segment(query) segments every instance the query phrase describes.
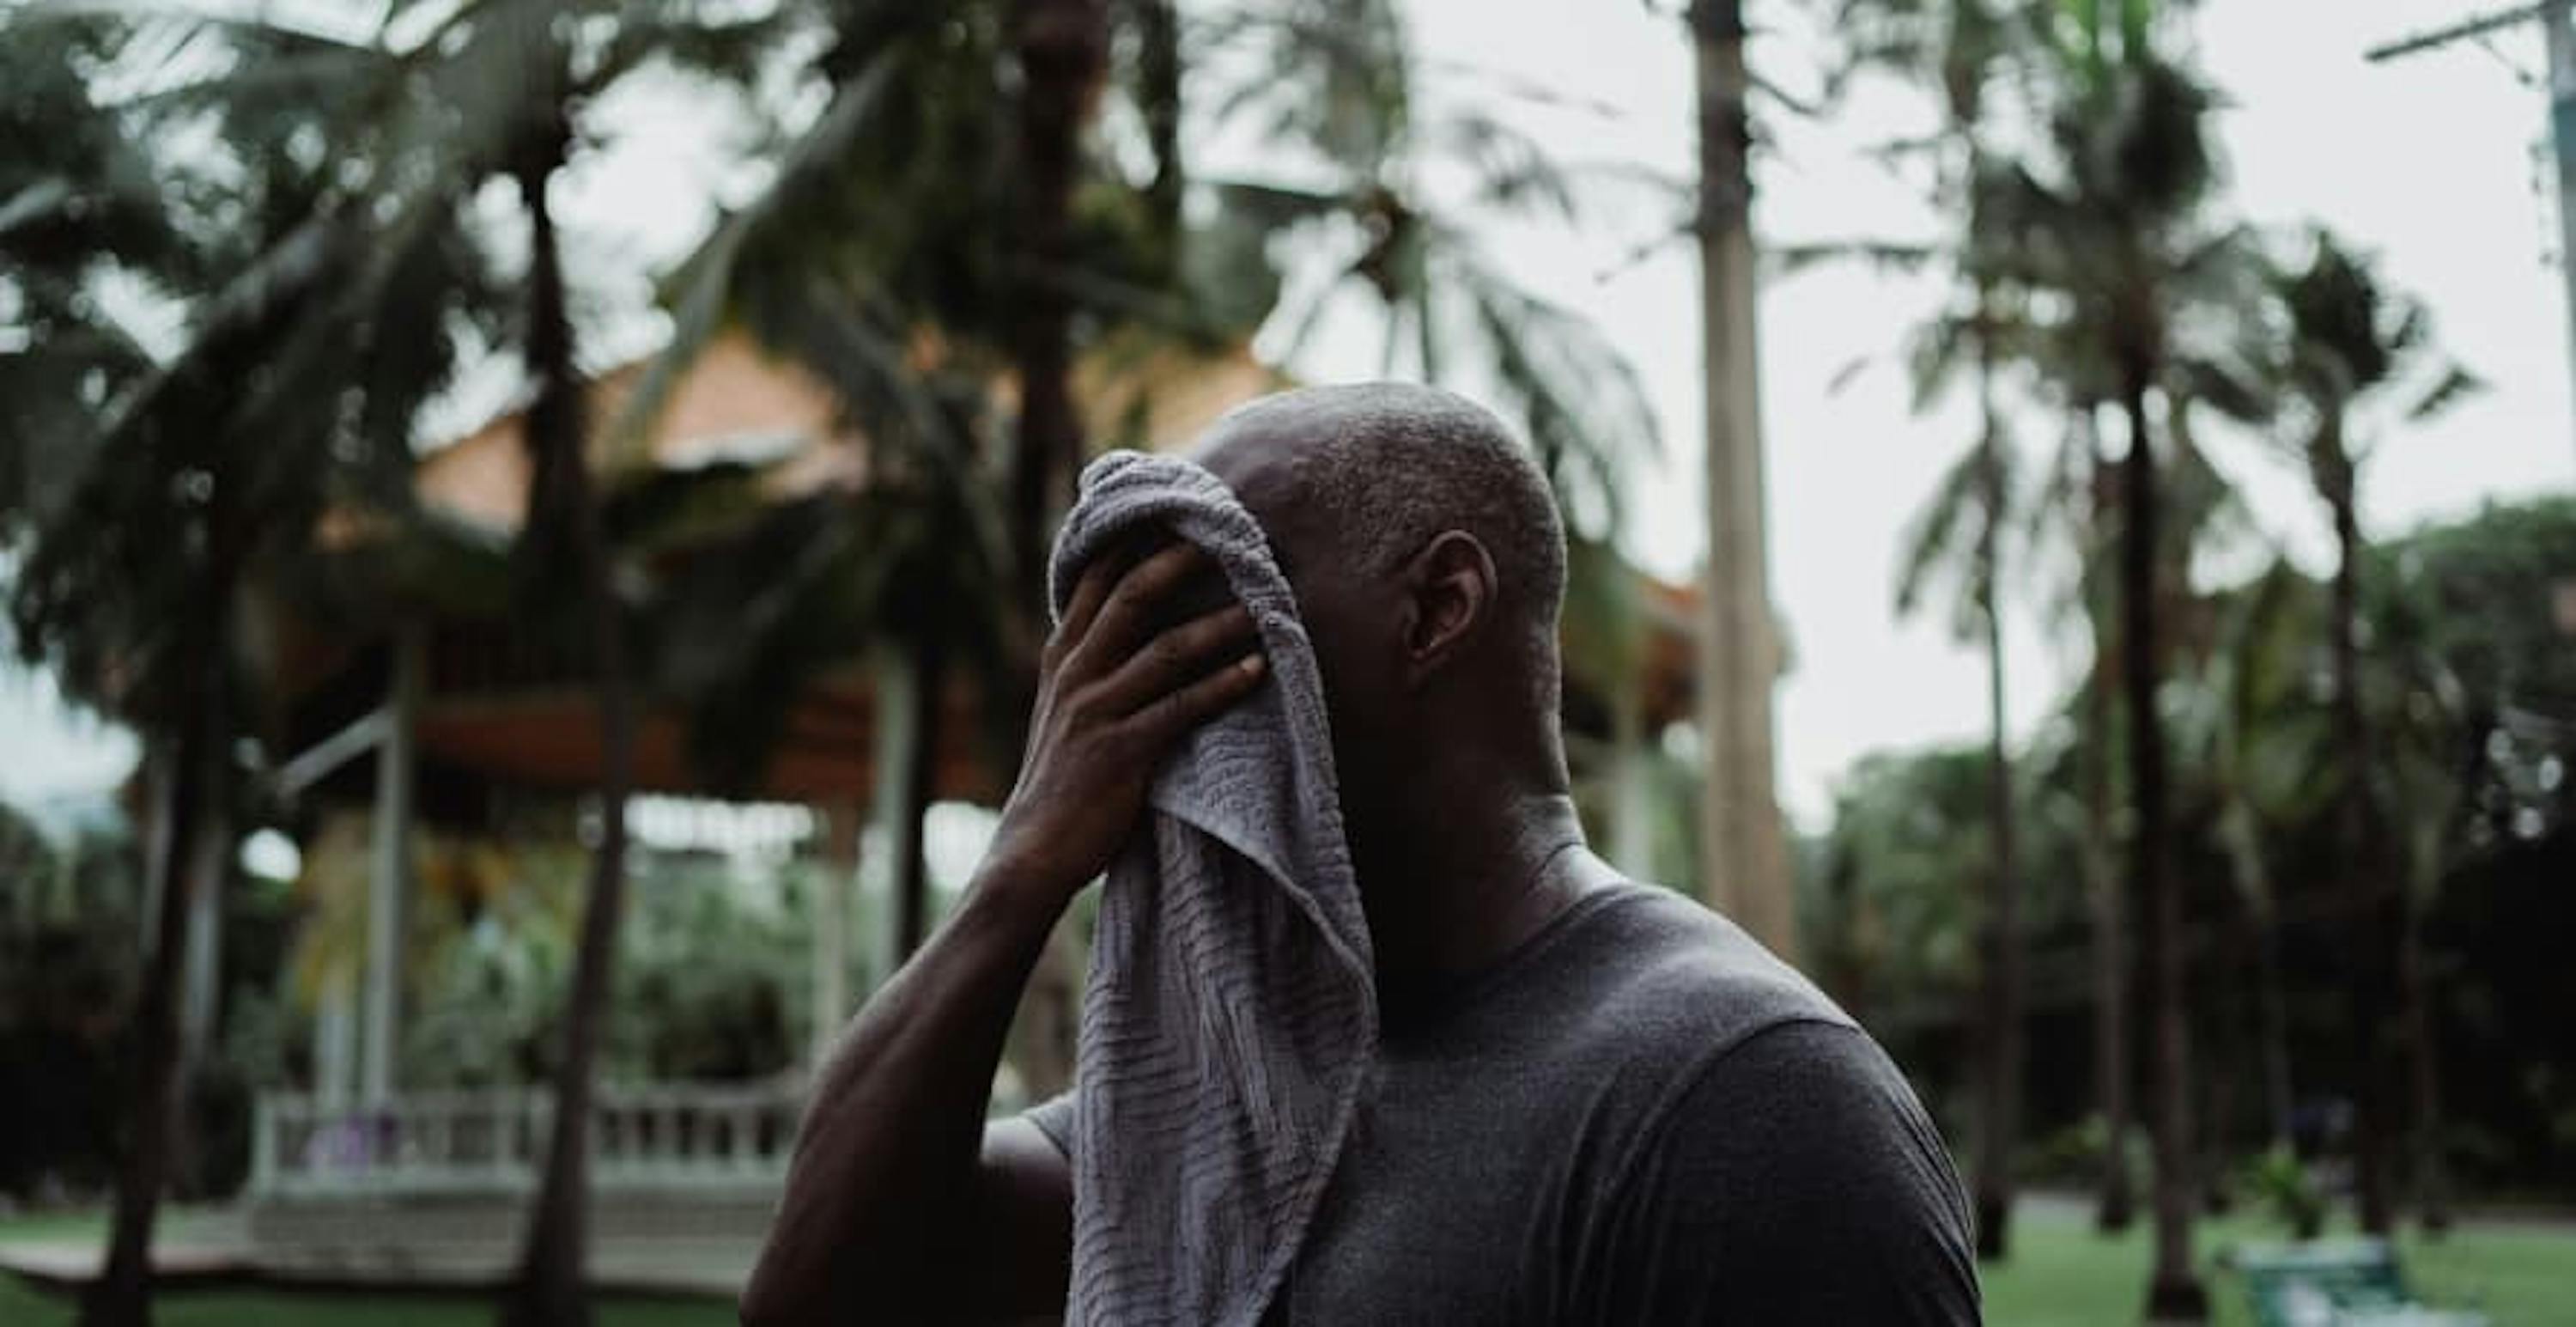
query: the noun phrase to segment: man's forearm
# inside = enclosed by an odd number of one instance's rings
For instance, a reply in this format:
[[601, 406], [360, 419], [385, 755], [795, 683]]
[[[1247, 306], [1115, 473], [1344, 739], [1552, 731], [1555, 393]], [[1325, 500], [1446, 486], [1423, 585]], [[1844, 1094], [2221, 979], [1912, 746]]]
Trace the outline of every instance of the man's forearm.
[[882, 1318], [909, 1320], [904, 1309], [956, 1289], [952, 1267], [974, 1183], [991, 1084], [1018, 1000], [1070, 895], [1065, 888], [989, 867], [968, 890], [958, 912], [859, 1012], [815, 1083], [779, 1215], [741, 1305], [747, 1324], [847, 1321], [863, 1306]]

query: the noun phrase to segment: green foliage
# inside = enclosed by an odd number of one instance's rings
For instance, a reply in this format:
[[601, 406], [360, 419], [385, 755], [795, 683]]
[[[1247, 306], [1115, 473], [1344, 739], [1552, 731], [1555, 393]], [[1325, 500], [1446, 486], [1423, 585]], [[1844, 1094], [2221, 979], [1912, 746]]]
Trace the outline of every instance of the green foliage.
[[[1516, 280], [1477, 242], [1478, 225], [1492, 217], [1579, 222], [1578, 200], [1639, 192], [1637, 180], [1581, 177], [1531, 139], [1481, 107], [1423, 111], [1418, 85], [1422, 67], [1395, 7], [1384, 0], [1282, 0], [1246, 8], [1215, 24], [1210, 44], [1246, 52], [1246, 73], [1221, 99], [1220, 119], [1257, 122], [1299, 173], [1220, 182], [1214, 193], [1230, 225], [1271, 238], [1273, 251], [1297, 254], [1286, 274], [1287, 289], [1300, 292], [1279, 315], [1285, 358], [1294, 360], [1345, 297], [1354, 295], [1383, 322], [1382, 368], [1439, 383], [1474, 376], [1522, 426], [1579, 532], [1607, 542], [1620, 526], [1622, 482], [1661, 453], [1660, 429], [1631, 365], [1595, 327]], [[1678, 210], [1680, 197], [1647, 184], [1652, 202]], [[1433, 186], [1451, 171], [1465, 176], [1453, 190]]]
[[[809, 1030], [810, 947], [802, 900], [823, 864], [803, 861], [743, 868], [717, 858], [638, 852], [633, 860], [633, 906], [623, 925], [600, 1073], [609, 1082], [747, 1081], [779, 1073], [802, 1053]], [[470, 894], [434, 896], [416, 912], [402, 1064], [403, 1082], [422, 1087], [476, 1087], [543, 1082], [557, 1057], [583, 862], [570, 848], [523, 847], [483, 856], [485, 878]]]
[[139, 964], [134, 940], [141, 924], [140, 866], [135, 845], [123, 835], [84, 829], [58, 840], [6, 803], [0, 803], [0, 1194], [26, 1194], [52, 1184], [84, 1190], [103, 1182], [112, 1152], [113, 1103], [130, 1034], [120, 1013], [131, 1000]]
[[2236, 1182], [2258, 1205], [2298, 1240], [2312, 1240], [2321, 1233], [2326, 1215], [2326, 1199], [2313, 1173], [2297, 1154], [2287, 1146], [2277, 1144], [2247, 1161]]
[[1820, 862], [1821, 882], [1804, 893], [1813, 917], [1801, 917], [1803, 933], [1815, 936], [1829, 985], [1843, 1002], [1869, 1008], [1917, 1008], [1950, 1005], [1968, 989], [1977, 969], [1975, 938], [1982, 915], [1983, 883], [1990, 874], [1985, 752], [1976, 746], [1864, 757], [1837, 791], [1834, 821]]

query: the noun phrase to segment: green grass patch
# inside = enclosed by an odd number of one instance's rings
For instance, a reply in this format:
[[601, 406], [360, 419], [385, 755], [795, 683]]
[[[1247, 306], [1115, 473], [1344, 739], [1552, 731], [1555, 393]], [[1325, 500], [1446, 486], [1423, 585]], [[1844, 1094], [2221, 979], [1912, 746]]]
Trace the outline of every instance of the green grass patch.
[[[2097, 1235], [2085, 1213], [2050, 1205], [2021, 1213], [2013, 1225], [2013, 1255], [2006, 1263], [1980, 1268], [1990, 1327], [2090, 1327], [2139, 1321], [2151, 1257], [2150, 1227], [2144, 1217], [2116, 1238]], [[2482, 1226], [2431, 1240], [2410, 1231], [2401, 1237], [2401, 1263], [2416, 1293], [2439, 1307], [2474, 1307], [2488, 1313], [2498, 1327], [2576, 1327], [2576, 1224], [2558, 1227]], [[2278, 1227], [2257, 1218], [2234, 1216], [2195, 1225], [2195, 1248], [2219, 1327], [2250, 1327], [2243, 1286], [2217, 1267], [2219, 1252], [2240, 1242], [2275, 1243], [2283, 1239]]]
[[[0, 1246], [12, 1243], [74, 1241], [104, 1243], [108, 1228], [108, 1211], [103, 1208], [29, 1212], [0, 1216]], [[195, 1233], [219, 1227], [229, 1218], [218, 1209], [166, 1205], [157, 1217], [158, 1239], [175, 1243], [189, 1242]]]
[[[155, 1306], [156, 1327], [487, 1327], [494, 1321], [494, 1302], [484, 1297], [446, 1293], [357, 1295], [268, 1289], [211, 1289], [173, 1293], [160, 1297]], [[602, 1303], [601, 1327], [731, 1327], [737, 1320], [731, 1303], [715, 1299], [617, 1298]], [[0, 1273], [0, 1322], [12, 1327], [71, 1327], [76, 1306], [70, 1296], [39, 1292], [12, 1276]]]
[[[1981, 1270], [1990, 1327], [2101, 1327], [2138, 1321], [2151, 1256], [2146, 1221], [2116, 1237], [2097, 1236], [2084, 1214], [2068, 1205], [2040, 1204], [2027, 1209], [2015, 1220], [2013, 1258]], [[2404, 1268], [2418, 1292], [2436, 1305], [2482, 1308], [2499, 1327], [2576, 1327], [2576, 1225], [2478, 1226], [2433, 1242], [2412, 1233], [2402, 1240]], [[207, 1289], [166, 1294], [155, 1313], [161, 1327], [483, 1327], [492, 1320], [491, 1300], [450, 1293], [356, 1295], [265, 1289]], [[2240, 1215], [2198, 1226], [2197, 1244], [2220, 1327], [2247, 1327], [2242, 1287], [2216, 1268], [2218, 1252], [2234, 1243], [2278, 1241], [2275, 1226]], [[618, 1298], [603, 1304], [603, 1327], [725, 1327], [735, 1321], [732, 1306], [722, 1300]], [[40, 1292], [0, 1273], [0, 1322], [12, 1327], [70, 1327], [74, 1307], [67, 1297]], [[48, 1216], [0, 1222], [0, 1237], [67, 1238], [99, 1229], [98, 1218]]]

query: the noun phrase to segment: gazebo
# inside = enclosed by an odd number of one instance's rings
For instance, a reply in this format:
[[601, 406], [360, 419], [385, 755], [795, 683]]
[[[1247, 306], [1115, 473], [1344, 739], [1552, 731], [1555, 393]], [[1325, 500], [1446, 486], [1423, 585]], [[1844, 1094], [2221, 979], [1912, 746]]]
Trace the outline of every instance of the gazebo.
[[[324, 994], [312, 1091], [261, 1093], [254, 1126], [249, 1232], [253, 1260], [286, 1271], [416, 1279], [481, 1278], [506, 1269], [525, 1195], [533, 1190], [548, 1101], [533, 1088], [451, 1093], [408, 1090], [395, 1078], [403, 925], [416, 817], [478, 817], [501, 791], [571, 805], [597, 781], [598, 715], [583, 659], [530, 646], [501, 621], [420, 608], [371, 636], [287, 623], [276, 664], [291, 749], [281, 783], [352, 837], [364, 817], [366, 910], [364, 962]], [[674, 1084], [599, 1094], [594, 1184], [616, 1200], [598, 1204], [593, 1274], [633, 1284], [722, 1284], [740, 1275], [765, 1223], [801, 1103], [794, 1082], [745, 1087]], [[804, 809], [830, 864], [813, 906], [813, 1055], [854, 1006], [850, 928], [861, 825], [900, 814], [912, 703], [907, 671], [882, 658], [851, 657], [795, 695], [780, 739], [742, 798]], [[863, 490], [870, 480], [867, 441], [841, 426], [828, 388], [739, 335], [717, 339], [675, 381], [640, 447], [594, 442], [594, 462], [678, 472], [724, 459], [757, 456], [777, 501]], [[1643, 783], [1627, 768], [1641, 739], [1690, 713], [1690, 591], [1637, 576], [1646, 623], [1633, 677], [1606, 689], [1598, 678], [1570, 678], [1568, 712], [1575, 753], [1608, 797], [1613, 855], [1641, 853]], [[1081, 388], [1095, 436], [1153, 448], [1179, 447], [1230, 406], [1283, 384], [1279, 375], [1242, 352], [1083, 368]], [[421, 503], [454, 520], [505, 535], [521, 521], [530, 477], [521, 417], [513, 412], [431, 453], [416, 471]], [[991, 804], [1008, 785], [976, 740], [984, 698], [962, 677], [936, 697], [933, 797]], [[682, 714], [653, 708], [642, 715], [633, 768], [637, 792], [700, 799], [714, 790], [691, 761]], [[640, 362], [599, 375], [590, 386], [592, 419], [614, 419], [649, 370]]]

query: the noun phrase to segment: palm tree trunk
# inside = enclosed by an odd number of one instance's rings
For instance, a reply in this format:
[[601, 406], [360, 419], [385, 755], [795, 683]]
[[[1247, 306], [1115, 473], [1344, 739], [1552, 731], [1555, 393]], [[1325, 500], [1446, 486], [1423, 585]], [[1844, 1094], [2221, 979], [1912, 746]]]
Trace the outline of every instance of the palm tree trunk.
[[219, 789], [214, 789], [201, 819], [187, 868], [190, 908], [182, 980], [180, 1032], [172, 1113], [173, 1137], [169, 1171], [172, 1190], [186, 1199], [206, 1196], [210, 1182], [206, 1149], [197, 1122], [198, 1093], [221, 1010], [222, 984], [221, 938], [223, 897], [234, 841], [231, 809]]
[[559, 244], [545, 191], [568, 146], [568, 127], [558, 122], [542, 131], [515, 173], [531, 226], [530, 315], [525, 355], [537, 391], [526, 414], [526, 436], [541, 475], [551, 470], [557, 484], [567, 552], [585, 613], [600, 715], [599, 836], [587, 880], [570, 996], [564, 1013], [564, 1041], [553, 1090], [552, 1125], [545, 1166], [529, 1221], [518, 1272], [501, 1305], [500, 1320], [509, 1327], [580, 1327], [592, 1320], [584, 1286], [588, 1236], [588, 1170], [592, 1091], [625, 889], [626, 809], [634, 741], [634, 704], [603, 526], [588, 471], [586, 412], [576, 371]]
[[2136, 816], [2132, 855], [2132, 889], [2143, 911], [2143, 956], [2151, 993], [2154, 1074], [2153, 1153], [2154, 1260], [2146, 1316], [2154, 1322], [2206, 1320], [2207, 1300], [2193, 1270], [2191, 1244], [2194, 1198], [2189, 1049], [2186, 1023], [2181, 898], [2167, 877], [2168, 826], [2165, 742], [2157, 709], [2160, 639], [2157, 562], [2160, 500], [2146, 410], [2147, 374], [2132, 370], [2124, 392], [2131, 448], [2123, 470], [2125, 515], [2121, 553], [2124, 687], [2129, 728], [2129, 762]]
[[[101, 1272], [82, 1297], [80, 1327], [143, 1327], [151, 1321], [151, 1242], [159, 1205], [168, 1181], [176, 1128], [182, 983], [190, 912], [190, 868], [206, 814], [218, 792], [227, 721], [221, 653], [222, 609], [215, 606], [189, 625], [181, 657], [199, 662], [185, 667], [161, 810], [165, 849], [155, 856], [153, 933], [134, 1013], [134, 1052], [124, 1112], [124, 1151], [119, 1161], [107, 1247]], [[212, 558], [203, 605], [231, 604], [234, 560], [219, 550]]]
[[1166, 279], [1177, 280], [1186, 176], [1180, 142], [1183, 59], [1180, 18], [1174, 0], [1129, 0], [1136, 39], [1138, 100], [1155, 166], [1145, 190], [1146, 212]]
[[1022, 184], [1019, 301], [1013, 349], [1020, 396], [1013, 476], [1013, 525], [1027, 606], [1043, 620], [1044, 571], [1050, 520], [1067, 502], [1082, 443], [1081, 423], [1070, 392], [1072, 303], [1066, 277], [1074, 259], [1071, 216], [1081, 125], [1106, 59], [1106, 15], [1102, 0], [1017, 0], [1018, 50], [1024, 84], [1019, 111]]
[[2314, 456], [2336, 534], [2338, 559], [2331, 590], [2334, 731], [2345, 774], [2339, 799], [2338, 840], [2344, 886], [2358, 897], [2360, 936], [2350, 956], [2352, 1029], [2358, 1086], [2355, 1141], [2356, 1193], [2363, 1230], [2387, 1236], [2394, 1224], [2395, 1100], [2387, 1035], [2402, 917], [2400, 896], [2387, 873], [2376, 806], [2374, 748], [2360, 692], [2357, 575], [2362, 546], [2355, 508], [2354, 474], [2331, 422]]
[[1688, 15], [1696, 53], [1700, 198], [1696, 227], [1701, 258], [1706, 499], [1709, 534], [1698, 663], [1705, 774], [1700, 819], [1703, 885], [1710, 900], [1782, 957], [1795, 961], [1796, 940], [1786, 844], [1773, 789], [1772, 687], [1777, 667], [1766, 561], [1756, 333], [1756, 271], [1750, 221], [1749, 128], [1742, 0], [1695, 0]]
[[2413, 1113], [2414, 1184], [2420, 1219], [2427, 1234], [2440, 1235], [2452, 1225], [2449, 1178], [2441, 1140], [2443, 1118], [2436, 1027], [2430, 1004], [2430, 982], [2422, 932], [2423, 924], [2420, 909], [2409, 907], [2401, 945], [2399, 979]]
[[2265, 1109], [2270, 1144], [2286, 1148], [2292, 1144], [2293, 1080], [2288, 1045], [2287, 992], [2279, 955], [2280, 939], [2277, 920], [2266, 918], [2257, 942], [2257, 969], [2262, 1067], [2265, 1084]]
[[906, 734], [911, 748], [902, 771], [905, 782], [893, 871], [895, 905], [894, 928], [895, 959], [898, 965], [918, 949], [927, 936], [929, 908], [925, 818], [934, 800], [941, 735], [939, 698], [944, 684], [945, 648], [935, 628], [929, 628], [911, 646], [911, 688], [904, 700], [911, 708]]
[[1979, 393], [1983, 419], [1981, 447], [1986, 519], [1980, 554], [1989, 704], [1989, 811], [1993, 848], [1985, 938], [1981, 1041], [1985, 1058], [1976, 1183], [1977, 1252], [1981, 1259], [2000, 1260], [2007, 1255], [2013, 1194], [2012, 1155], [2017, 1139], [2021, 1076], [2021, 944], [2012, 779], [2007, 740], [2006, 661], [2000, 620], [2001, 538], [2009, 502], [2001, 436], [1992, 395], [1994, 373], [1991, 338], [1984, 329], [1987, 294], [1979, 287]]
[[[1073, 261], [1071, 206], [1076, 181], [1079, 133], [1106, 59], [1107, 23], [1103, 0], [1016, 0], [1017, 44], [1024, 84], [1019, 112], [1022, 189], [1021, 283], [1013, 350], [1020, 397], [1013, 472], [1012, 525], [1031, 660], [1045, 619], [1045, 570], [1051, 519], [1069, 500], [1082, 446], [1081, 422], [1070, 391], [1072, 301], [1064, 278]], [[1033, 1098], [1052, 1094], [1070, 1083], [1079, 1006], [1078, 980], [1065, 927], [1059, 927], [1028, 985], [1021, 1062], [1022, 1078]]]
[[[2107, 1234], [2125, 1231], [2135, 1219], [2135, 1200], [2128, 1155], [2132, 1130], [2127, 896], [2111, 858], [2114, 835], [2111, 799], [2114, 681], [2111, 625], [2093, 587], [2088, 583], [2086, 609], [2094, 637], [2094, 665], [2086, 687], [2087, 729], [2083, 772], [2088, 835], [2082, 859], [2089, 878], [2093, 954], [2096, 1093], [2105, 1126], [2103, 1165], [2097, 1186], [2096, 1227]], [[2089, 537], [2098, 540], [2114, 519], [2112, 470], [2089, 412], [2083, 424], [2092, 441], [2093, 501]]]
[[2223, 833], [2243, 908], [2243, 923], [2253, 971], [2258, 1069], [2262, 1082], [2266, 1146], [2287, 1147], [2291, 1142], [2292, 1083], [2287, 1042], [2286, 994], [2279, 956], [2280, 936], [2276, 890], [2261, 854], [2250, 808], [2243, 804], [2244, 794], [2240, 788], [2231, 794], [2238, 802], [2223, 813]]

